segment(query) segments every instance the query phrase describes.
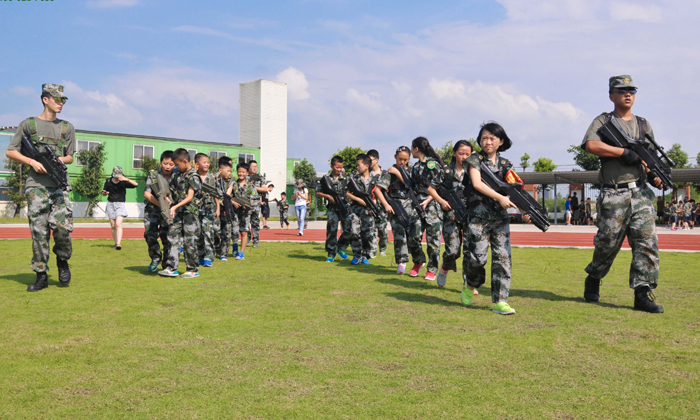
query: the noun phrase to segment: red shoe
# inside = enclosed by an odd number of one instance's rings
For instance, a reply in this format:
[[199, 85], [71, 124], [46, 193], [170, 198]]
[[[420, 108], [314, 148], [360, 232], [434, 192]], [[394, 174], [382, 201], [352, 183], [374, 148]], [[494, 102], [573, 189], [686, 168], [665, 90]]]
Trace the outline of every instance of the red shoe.
[[425, 277], [425, 280], [431, 281], [435, 281], [436, 279], [436, 274], [432, 272], [428, 271]]
[[426, 263], [421, 263], [423, 264], [414, 264], [413, 268], [410, 271], [409, 276], [413, 277], [417, 277], [418, 276], [421, 269], [425, 264]]

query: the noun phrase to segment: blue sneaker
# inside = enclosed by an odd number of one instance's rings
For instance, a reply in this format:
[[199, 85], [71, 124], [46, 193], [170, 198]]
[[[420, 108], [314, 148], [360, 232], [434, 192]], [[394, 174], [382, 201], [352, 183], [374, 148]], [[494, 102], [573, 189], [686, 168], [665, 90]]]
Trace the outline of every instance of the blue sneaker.
[[238, 253], [238, 245], [237, 243], [233, 245], [232, 250], [232, 255], [237, 255]]
[[177, 277], [179, 276], [179, 272], [176, 270], [165, 269], [160, 271], [159, 270], [158, 274], [165, 277]]
[[342, 258], [340, 259], [347, 260], [348, 256], [346, 253], [347, 252], [342, 251], [338, 251], [337, 254]]
[[228, 261], [227, 257], [225, 256], [221, 256], [220, 259], [220, 261]]
[[236, 260], [244, 260], [244, 254], [243, 252], [236, 254]]
[[188, 271], [186, 272], [179, 277], [183, 278], [192, 278], [199, 277], [199, 273], [197, 272]]
[[370, 263], [368, 259], [366, 258], [362, 258], [361, 263], [364, 265], [369, 265]]
[[329, 256], [326, 261], [326, 262], [330, 262], [330, 263], [334, 262], [334, 257], [330, 256]]
[[353, 258], [351, 261], [351, 264], [356, 265], [360, 262], [360, 258], [354, 257]]
[[208, 259], [205, 259], [204, 258], [203, 263], [199, 264], [204, 267], [211, 267], [213, 266], [212, 261]]
[[199, 265], [202, 266], [203, 266], [205, 261], [204, 259], [200, 259], [199, 261]]
[[179, 249], [179, 253], [182, 254], [183, 252], [183, 247], [180, 247]]

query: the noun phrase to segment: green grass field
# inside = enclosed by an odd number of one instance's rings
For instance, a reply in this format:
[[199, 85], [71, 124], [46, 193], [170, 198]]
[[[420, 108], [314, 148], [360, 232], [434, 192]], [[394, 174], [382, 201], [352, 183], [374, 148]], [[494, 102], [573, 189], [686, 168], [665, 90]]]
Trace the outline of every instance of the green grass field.
[[111, 241], [74, 240], [73, 284], [59, 289], [53, 254], [49, 289], [29, 294], [25, 290], [35, 279], [29, 268], [32, 243], [28, 240], [0, 240], [0, 294], [0, 419], [88, 418], [377, 419], [493, 418], [498, 419], [694, 419], [700, 407], [700, 306], [698, 254], [662, 253], [661, 282], [656, 294], [667, 313], [652, 315], [631, 310], [633, 300], [627, 277], [631, 253], [622, 251], [602, 287], [600, 304], [587, 304], [582, 300], [583, 271], [593, 251], [570, 249], [513, 249], [514, 274], [510, 303], [519, 312], [512, 317], [493, 314], [488, 285], [483, 286], [472, 307], [459, 305], [461, 275], [451, 274], [445, 290], [419, 279], [396, 275], [391, 257], [374, 259], [371, 266], [352, 266], [347, 262], [326, 263], [322, 244], [264, 243], [246, 252], [246, 261], [217, 262], [197, 279], [165, 279], [145, 272], [148, 262], [144, 241], [125, 241], [121, 252], [110, 249]]

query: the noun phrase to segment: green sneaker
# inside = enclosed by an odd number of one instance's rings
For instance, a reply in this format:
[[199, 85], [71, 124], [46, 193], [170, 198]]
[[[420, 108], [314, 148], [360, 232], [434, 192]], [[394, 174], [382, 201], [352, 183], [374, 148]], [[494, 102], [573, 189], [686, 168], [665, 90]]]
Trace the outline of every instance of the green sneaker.
[[507, 302], [500, 302], [496, 304], [495, 305], [493, 311], [498, 314], [505, 315], [515, 314], [517, 312], [512, 308], [511, 308]]
[[340, 259], [347, 260], [348, 256], [347, 256], [346, 252], [342, 251], [338, 251], [337, 254], [342, 258]]
[[463, 305], [467, 306], [471, 305], [473, 298], [473, 291], [471, 290], [465, 285], [462, 290], [460, 298]]
[[153, 262], [149, 265], [148, 270], [148, 271], [154, 273], [159, 271], [158, 268], [159, 264], [154, 262]]
[[379, 254], [379, 256], [384, 257], [387, 255], [385, 251], [381, 251]]

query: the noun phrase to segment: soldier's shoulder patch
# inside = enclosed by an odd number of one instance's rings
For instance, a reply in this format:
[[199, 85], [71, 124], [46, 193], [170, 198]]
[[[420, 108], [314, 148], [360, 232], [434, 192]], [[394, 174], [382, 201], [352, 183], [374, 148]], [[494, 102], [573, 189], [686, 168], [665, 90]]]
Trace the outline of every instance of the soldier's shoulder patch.
[[434, 161], [428, 161], [427, 164], [427, 168], [432, 170], [433, 169], [436, 167], [436, 162]]
[[484, 160], [484, 156], [480, 154], [478, 156], [479, 160]]
[[506, 165], [506, 161], [505, 159], [501, 159], [501, 162], [500, 160], [501, 165]]

